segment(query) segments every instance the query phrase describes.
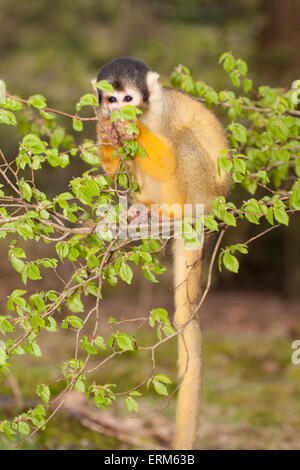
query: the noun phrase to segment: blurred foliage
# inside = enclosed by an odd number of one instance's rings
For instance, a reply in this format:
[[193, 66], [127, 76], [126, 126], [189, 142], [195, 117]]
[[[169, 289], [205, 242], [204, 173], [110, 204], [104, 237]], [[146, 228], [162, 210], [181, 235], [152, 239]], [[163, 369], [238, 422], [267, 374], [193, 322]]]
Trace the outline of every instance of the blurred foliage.
[[[132, 56], [144, 61], [152, 68], [159, 71], [163, 80], [168, 81], [172, 69], [181, 62], [190, 68], [194, 78], [206, 81], [215, 89], [232, 88], [232, 84], [216, 64], [220, 54], [226, 50], [231, 50], [235, 56], [244, 58], [250, 66], [254, 83], [282, 84], [289, 85], [290, 78], [298, 78], [299, 61], [289, 57], [295, 49], [297, 59], [299, 39], [299, 2], [295, 0], [286, 0], [284, 10], [279, 0], [159, 0], [62, 0], [58, 3], [47, 0], [9, 0], [0, 0], [0, 78], [4, 79], [12, 93], [22, 96], [30, 96], [38, 90], [47, 97], [49, 106], [67, 111], [73, 110], [77, 97], [90, 90], [90, 82], [104, 63], [118, 56]], [[299, 216], [283, 234], [275, 234], [270, 242], [269, 237], [258, 242], [254, 254], [244, 262], [245, 268], [239, 278], [239, 283], [271, 287], [285, 286], [286, 293], [298, 294], [299, 273], [297, 267], [299, 260], [299, 251], [296, 234], [299, 229]], [[0, 139], [3, 150], [12, 158], [16, 151], [17, 138], [15, 129], [0, 128]], [[52, 189], [54, 177], [56, 187], [63, 191], [65, 178], [54, 170], [44, 177]], [[72, 167], [73, 174], [78, 175], [83, 171], [82, 161], [77, 160]], [[95, 138], [95, 131], [93, 125], [86, 125], [83, 136]], [[254, 234], [254, 228], [248, 224], [248, 235]], [[228, 273], [221, 282], [232, 281]], [[218, 114], [225, 122], [224, 115]]]
[[74, 0], [63, 0], [58, 3], [47, 0], [21, 2], [17, 0], [0, 0], [0, 47], [1, 63], [0, 75], [9, 84], [11, 91], [25, 95], [33, 94], [37, 90], [43, 90], [53, 106], [69, 109], [73, 107], [75, 98], [90, 86], [90, 81], [104, 63], [117, 56], [134, 56], [144, 61], [167, 78], [175, 65], [182, 62], [192, 69], [193, 75], [211, 82], [213, 86], [223, 87], [224, 75], [216, 73], [215, 60], [225, 50], [232, 50], [235, 54], [248, 60], [253, 52], [253, 40], [260, 24], [256, 8], [258, 0], [245, 0], [238, 2], [231, 0], [222, 1], [218, 0], [162, 0], [158, 1], [136, 0]]
[[[300, 368], [290, 362], [291, 340], [289, 334], [269, 331], [253, 335], [240, 331], [238, 335], [229, 330], [218, 333], [210, 331], [205, 333], [203, 356], [205, 366], [204, 371], [203, 402], [199, 445], [199, 449], [299, 449], [299, 433], [300, 427], [299, 410], [299, 390]], [[83, 426], [79, 420], [62, 412], [51, 421], [44, 432], [37, 433], [19, 448], [32, 450], [43, 449], [50, 450], [65, 449], [133, 449], [128, 443], [119, 441], [113, 437], [90, 430]], [[14, 367], [14, 379], [22, 391], [22, 397], [25, 403], [32, 401], [32, 386], [42, 378], [46, 381], [57, 379], [57, 370], [48, 358], [55, 354], [55, 361], [63, 360], [64, 356], [72, 347], [65, 335], [60, 332], [61, 337], [56, 341], [64, 343], [65, 351], [48, 342], [43, 361], [26, 360], [26, 375], [23, 367]], [[157, 417], [156, 413], [147, 411], [156, 409], [170, 421], [175, 412], [175, 402], [165, 398], [165, 403], [153, 392], [140, 399], [141, 410], [150, 419]], [[122, 356], [117, 364], [120, 382], [124, 388], [129, 387], [132, 380], [139, 381], [142, 369], [127, 356]], [[176, 381], [176, 360], [174, 356], [175, 343], [166, 342], [159, 352], [158, 357], [161, 368], [168, 370], [172, 378]], [[8, 396], [12, 393], [8, 379], [0, 388], [3, 413], [8, 417], [17, 412], [17, 407], [9, 404]], [[115, 370], [108, 366], [102, 373], [102, 379], [107, 382], [115, 379]], [[12, 448], [18, 441], [10, 441], [0, 434], [0, 450]], [[121, 422], [127, 416], [120, 405], [112, 414]]]

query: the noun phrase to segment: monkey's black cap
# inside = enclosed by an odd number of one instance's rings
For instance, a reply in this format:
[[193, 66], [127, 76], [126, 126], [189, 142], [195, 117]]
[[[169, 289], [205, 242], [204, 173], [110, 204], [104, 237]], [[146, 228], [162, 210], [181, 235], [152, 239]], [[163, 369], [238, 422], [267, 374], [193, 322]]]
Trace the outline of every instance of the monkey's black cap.
[[[128, 85], [134, 86], [139, 90], [142, 95], [144, 103], [147, 103], [149, 99], [149, 93], [146, 81], [146, 75], [150, 70], [148, 66], [139, 60], [123, 57], [124, 58], [119, 58], [112, 61], [103, 66], [99, 72], [97, 77], [97, 81], [106, 80], [112, 85], [115, 90], [120, 91], [125, 90]], [[102, 97], [102, 91], [98, 89], [99, 103], [101, 103]]]

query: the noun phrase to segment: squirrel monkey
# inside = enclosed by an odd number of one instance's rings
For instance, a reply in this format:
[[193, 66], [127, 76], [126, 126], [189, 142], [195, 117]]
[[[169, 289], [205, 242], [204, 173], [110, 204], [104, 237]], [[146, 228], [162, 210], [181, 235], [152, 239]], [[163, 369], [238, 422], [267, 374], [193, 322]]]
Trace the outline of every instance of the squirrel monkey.
[[[203, 204], [206, 212], [211, 211], [211, 203], [217, 196], [227, 194], [230, 187], [230, 177], [224, 172], [219, 176], [217, 168], [217, 160], [221, 150], [229, 147], [222, 127], [213, 113], [197, 100], [182, 92], [159, 85], [159, 76], [140, 61], [129, 58], [119, 58], [105, 65], [98, 74], [97, 81], [106, 80], [114, 87], [114, 93], [98, 90], [99, 100], [99, 121], [97, 131], [100, 141], [107, 144], [100, 146], [99, 156], [105, 172], [112, 174], [117, 170], [119, 162], [117, 157], [112, 158], [113, 147], [108, 144], [123, 133], [115, 127], [110, 133], [110, 139], [103, 130], [109, 121], [108, 117], [113, 110], [118, 110], [128, 103], [142, 110], [138, 122], [139, 134], [136, 141], [147, 151], [148, 159], [138, 155], [130, 162], [132, 172], [139, 187], [139, 192], [132, 194], [133, 200], [149, 207], [153, 204], [163, 204], [164, 210], [175, 205], [183, 208], [184, 204]], [[176, 421], [173, 443], [173, 449], [194, 449], [197, 431], [200, 405], [201, 381], [201, 333], [199, 323], [193, 314], [200, 297], [200, 284], [202, 272], [203, 249], [185, 250], [183, 239], [176, 239], [174, 245], [175, 327], [182, 330], [178, 337], [178, 364], [181, 383], [177, 402]], [[181, 218], [182, 214], [172, 212], [172, 216]]]

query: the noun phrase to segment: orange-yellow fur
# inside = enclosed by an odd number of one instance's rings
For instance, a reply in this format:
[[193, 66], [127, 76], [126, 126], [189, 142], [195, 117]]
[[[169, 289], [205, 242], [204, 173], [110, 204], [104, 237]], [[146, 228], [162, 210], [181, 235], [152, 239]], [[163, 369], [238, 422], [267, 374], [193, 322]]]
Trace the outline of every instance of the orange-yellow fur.
[[[160, 139], [148, 130], [143, 124], [138, 122], [139, 133], [137, 141], [144, 149], [148, 157], [148, 159], [137, 154], [134, 161], [129, 163], [131, 165], [133, 173], [137, 182], [145, 175], [150, 179], [155, 181], [160, 183], [159, 191], [161, 195], [158, 202], [162, 201], [166, 204], [170, 205], [177, 203], [183, 206], [184, 202], [184, 197], [178, 198], [178, 189], [175, 184], [173, 177], [176, 167], [176, 163], [172, 148], [168, 143], [161, 138]], [[112, 157], [114, 149], [111, 145], [108, 145], [108, 140], [102, 137], [102, 141], [105, 145], [101, 146], [100, 152], [102, 165], [106, 172], [112, 174], [117, 170], [119, 164], [119, 160], [118, 156]], [[152, 193], [148, 198], [143, 194], [142, 198], [137, 194], [132, 196], [137, 202], [141, 202], [149, 206], [157, 200]], [[98, 125], [98, 133], [101, 128]], [[143, 184], [139, 186], [143, 187]]]
[[[212, 200], [219, 195], [227, 193], [230, 185], [230, 180], [226, 174], [218, 175], [217, 168], [217, 160], [221, 150], [228, 147], [224, 132], [216, 117], [199, 102], [184, 94], [172, 89], [162, 89], [155, 80], [151, 84], [149, 109], [140, 116], [138, 141], [146, 151], [148, 159], [138, 156], [131, 162], [132, 171], [141, 191], [132, 195], [134, 200], [147, 205], [158, 204], [172, 205], [177, 203], [181, 208], [185, 204], [203, 204], [206, 212], [210, 210]], [[193, 313], [200, 296], [203, 250], [185, 250], [182, 238], [174, 242], [175, 325], [180, 330], [179, 339], [178, 362], [181, 384], [177, 404], [176, 423], [173, 441], [173, 449], [192, 449], [196, 440], [200, 403], [201, 377], [201, 333], [198, 321]], [[100, 146], [100, 158], [105, 171], [112, 174], [116, 169], [119, 161], [111, 161], [112, 147]], [[174, 217], [181, 217], [181, 210], [177, 213]], [[151, 102], [151, 92], [154, 97]]]
[[142, 123], [138, 123], [138, 126], [140, 133], [137, 139], [139, 143], [145, 150], [149, 158], [146, 158], [138, 155], [135, 159], [135, 161], [140, 170], [158, 181], [163, 182], [170, 180], [175, 171], [176, 165], [175, 157], [173, 153], [172, 148], [163, 138], [159, 138], [148, 130]]

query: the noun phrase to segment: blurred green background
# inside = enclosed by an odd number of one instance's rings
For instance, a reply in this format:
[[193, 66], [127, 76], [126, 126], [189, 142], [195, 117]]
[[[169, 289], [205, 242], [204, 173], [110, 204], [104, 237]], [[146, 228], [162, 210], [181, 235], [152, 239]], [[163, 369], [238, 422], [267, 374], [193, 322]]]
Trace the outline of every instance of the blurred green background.
[[[9, 92], [25, 97], [37, 93], [43, 94], [51, 107], [72, 113], [79, 96], [90, 91], [91, 82], [102, 65], [118, 56], [128, 56], [138, 58], [160, 73], [163, 81], [168, 82], [172, 68], [181, 63], [189, 67], [194, 78], [206, 81], [218, 90], [232, 87], [217, 60], [224, 51], [232, 51], [234, 55], [247, 61], [254, 84], [288, 87], [293, 80], [300, 78], [299, 46], [300, 42], [300, 0], [136, 0], [62, 0], [58, 2], [47, 0], [0, 0], [0, 78], [5, 80]], [[204, 351], [207, 378], [204, 391], [204, 421], [201, 437], [201, 447], [220, 448], [263, 448], [300, 447], [299, 388], [300, 371], [290, 361], [290, 342], [300, 336], [299, 315], [300, 270], [299, 243], [300, 221], [299, 216], [292, 219], [289, 228], [280, 228], [251, 244], [249, 254], [240, 258], [240, 271], [238, 276], [228, 272], [215, 276], [215, 292], [208, 300], [204, 318], [207, 342]], [[144, 315], [153, 306], [165, 306], [172, 312], [170, 273], [162, 278], [161, 286], [153, 286], [139, 278], [131, 288], [120, 290], [117, 300], [111, 301], [112, 292], [108, 289], [104, 309], [108, 316]], [[78, 439], [72, 421], [50, 426], [48, 434], [36, 438], [30, 445], [34, 448], [88, 448], [125, 445], [101, 439], [93, 433], [83, 437], [84, 431], [79, 424]], [[26, 400], [31, 398], [28, 382], [40, 382], [39, 373], [46, 379], [50, 368], [60, 361], [60, 350], [52, 363], [37, 366], [36, 361], [28, 362], [26, 377], [16, 366], [15, 379]], [[52, 168], [41, 182], [44, 190], [59, 192], [66, 190], [66, 180], [85, 169], [83, 162], [79, 160], [62, 172]], [[0, 283], [1, 305], [5, 306], [5, 298], [18, 281], [7, 261], [6, 242], [1, 241], [0, 258], [1, 264]], [[15, 159], [19, 137], [14, 130], [0, 129], [0, 144], [10, 159]], [[242, 223], [239, 230], [228, 233], [226, 243], [243, 242], [257, 233], [257, 226]], [[175, 381], [175, 344], [161, 357], [165, 370], [172, 370]], [[7, 380], [0, 391], [4, 395], [15, 387]], [[124, 363], [124, 371], [130, 369], [133, 377], [137, 374], [128, 358]], [[86, 126], [84, 135], [94, 138], [96, 133], [92, 126]], [[171, 364], [166, 359], [169, 354], [174, 357]], [[102, 380], [115, 380], [109, 374]], [[3, 407], [8, 415], [12, 409]], [[246, 193], [233, 196], [248, 197]], [[62, 121], [62, 125], [69, 126], [69, 122]], [[222, 114], [221, 119], [227, 124], [226, 118]]]

